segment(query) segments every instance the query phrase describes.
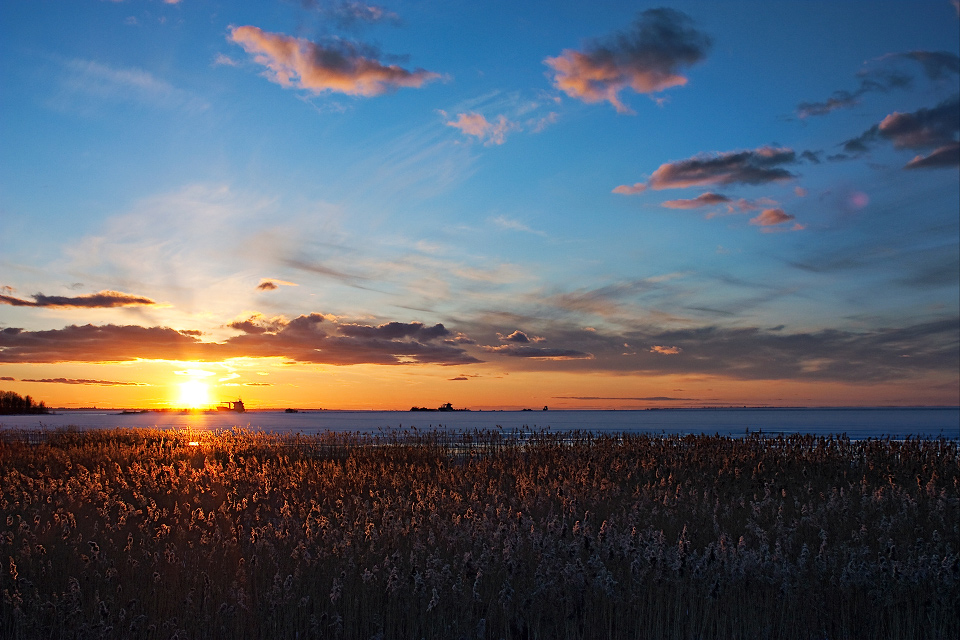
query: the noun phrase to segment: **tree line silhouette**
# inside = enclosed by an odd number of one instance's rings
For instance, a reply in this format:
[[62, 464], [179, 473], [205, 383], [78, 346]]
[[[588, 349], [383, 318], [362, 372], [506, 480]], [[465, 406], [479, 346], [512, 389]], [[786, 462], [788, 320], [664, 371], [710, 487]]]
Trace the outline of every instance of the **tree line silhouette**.
[[10, 415], [11, 414], [45, 414], [50, 412], [42, 401], [36, 404], [29, 394], [25, 397], [11, 391], [0, 391], [0, 414]]

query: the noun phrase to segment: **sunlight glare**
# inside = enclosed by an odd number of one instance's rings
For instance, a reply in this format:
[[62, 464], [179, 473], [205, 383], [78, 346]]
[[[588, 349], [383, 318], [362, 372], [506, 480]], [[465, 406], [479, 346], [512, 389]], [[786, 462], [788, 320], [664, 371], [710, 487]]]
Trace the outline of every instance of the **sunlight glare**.
[[186, 408], [202, 408], [210, 405], [209, 392], [209, 386], [204, 382], [197, 380], [190, 380], [180, 384], [179, 404]]

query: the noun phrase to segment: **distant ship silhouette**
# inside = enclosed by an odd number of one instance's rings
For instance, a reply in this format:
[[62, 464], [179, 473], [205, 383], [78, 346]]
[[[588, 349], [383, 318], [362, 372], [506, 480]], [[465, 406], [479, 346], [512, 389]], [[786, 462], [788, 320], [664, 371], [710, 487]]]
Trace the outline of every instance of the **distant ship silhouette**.
[[231, 411], [239, 413], [245, 412], [245, 408], [241, 398], [236, 401], [229, 401], [221, 402], [217, 407], [217, 411]]

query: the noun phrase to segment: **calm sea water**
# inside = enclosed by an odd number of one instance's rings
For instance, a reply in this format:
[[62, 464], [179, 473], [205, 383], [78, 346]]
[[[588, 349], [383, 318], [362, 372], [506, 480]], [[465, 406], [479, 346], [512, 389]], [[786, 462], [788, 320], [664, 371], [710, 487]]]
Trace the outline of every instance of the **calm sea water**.
[[402, 428], [463, 430], [484, 429], [549, 429], [555, 431], [586, 430], [598, 433], [623, 432], [663, 434], [697, 434], [741, 436], [748, 432], [827, 435], [845, 434], [853, 439], [917, 436], [927, 438], [943, 437], [960, 440], [960, 407], [947, 408], [814, 408], [792, 409], [676, 409], [629, 411], [491, 411], [443, 412], [314, 411], [289, 414], [282, 412], [252, 411], [242, 414], [223, 412], [181, 414], [153, 412], [128, 415], [96, 410], [67, 411], [54, 415], [32, 416], [0, 416], [0, 428], [52, 429], [69, 426], [87, 429], [118, 427], [215, 430], [242, 427], [269, 432], [314, 434], [327, 431], [375, 432]]

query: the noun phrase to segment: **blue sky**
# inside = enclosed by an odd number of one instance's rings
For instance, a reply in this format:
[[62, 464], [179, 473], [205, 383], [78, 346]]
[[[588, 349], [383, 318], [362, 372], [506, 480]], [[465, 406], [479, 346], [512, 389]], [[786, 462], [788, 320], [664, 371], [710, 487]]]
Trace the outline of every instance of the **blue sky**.
[[958, 208], [958, 10], [956, 2], [485, 2], [232, 2], [130, 0], [5, 3], [0, 12], [0, 217], [0, 377], [7, 388], [64, 403], [164, 405], [186, 370], [210, 379], [211, 396], [242, 393], [268, 405], [392, 408], [443, 402], [480, 407], [625, 407], [742, 404], [958, 404], [958, 394]]

